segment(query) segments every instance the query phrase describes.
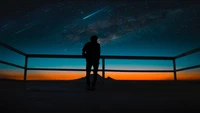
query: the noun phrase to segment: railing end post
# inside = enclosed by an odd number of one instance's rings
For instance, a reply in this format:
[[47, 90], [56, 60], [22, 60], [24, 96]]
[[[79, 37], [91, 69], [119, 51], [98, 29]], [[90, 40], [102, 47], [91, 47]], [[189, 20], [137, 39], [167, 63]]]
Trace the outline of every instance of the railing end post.
[[26, 81], [27, 77], [27, 70], [28, 60], [28, 56], [26, 54], [25, 58], [25, 62], [24, 71], [24, 81]]
[[102, 77], [104, 81], [105, 78], [105, 58], [102, 58]]
[[173, 62], [173, 66], [174, 76], [174, 80], [177, 80], [177, 75], [176, 71], [177, 73], [176, 68], [176, 59], [174, 57]]

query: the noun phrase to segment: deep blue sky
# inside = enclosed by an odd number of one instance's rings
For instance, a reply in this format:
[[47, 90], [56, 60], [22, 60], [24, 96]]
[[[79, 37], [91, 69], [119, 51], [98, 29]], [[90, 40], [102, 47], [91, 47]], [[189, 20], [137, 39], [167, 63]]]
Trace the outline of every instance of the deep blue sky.
[[[14, 1], [10, 2], [9, 0], [1, 3], [0, 34], [0, 41], [8, 44], [26, 53], [57, 54], [73, 54], [80, 55], [83, 46], [89, 39], [91, 35], [97, 35], [99, 38], [99, 42], [101, 45], [101, 55], [119, 55], [154, 56], [174, 56], [198, 47], [200, 46], [200, 35], [199, 31], [200, 25], [200, 9], [198, 1], [183, 1], [177, 0], [155, 1], [118, 1], [116, 2], [103, 0], [99, 1], [90, 1], [86, 0], [72, 1], [67, 1], [63, 2], [59, 1], [29, 0]], [[77, 60], [72, 62], [71, 60], [62, 61], [50, 59], [47, 61], [40, 59], [36, 61], [30, 61], [30, 66], [36, 67], [36, 65], [40, 67], [44, 66], [57, 67], [78, 66], [83, 67], [84, 60], [80, 61]], [[171, 62], [162, 63], [160, 62], [153, 62], [139, 61], [137, 64], [135, 60], [131, 63], [126, 61], [119, 61], [118, 65], [115, 60], [108, 61], [111, 67], [119, 67], [123, 64], [125, 66], [134, 64], [139, 67], [145, 65], [146, 67], [171, 66]], [[7, 61], [10, 61], [17, 64], [24, 65], [23, 61], [23, 57], [17, 55], [9, 52], [7, 50], [0, 48], [2, 54], [1, 54], [0, 58]], [[186, 58], [179, 61], [179, 65], [183, 67], [188, 64], [197, 63], [200, 54], [196, 54], [191, 57], [188, 63]]]

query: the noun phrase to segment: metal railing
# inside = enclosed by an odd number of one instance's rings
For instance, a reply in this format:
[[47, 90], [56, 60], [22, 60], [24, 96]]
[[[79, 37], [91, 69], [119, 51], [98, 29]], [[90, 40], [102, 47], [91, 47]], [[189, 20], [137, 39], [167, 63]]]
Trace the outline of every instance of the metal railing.
[[[169, 57], [153, 56], [100, 56], [100, 57], [102, 60], [102, 69], [99, 69], [99, 71], [102, 71], [102, 77], [105, 78], [105, 71], [108, 72], [173, 72], [174, 74], [174, 80], [177, 80], [176, 72], [181, 71], [198, 68], [200, 67], [200, 65], [197, 65], [183, 68], [179, 69], [176, 69], [176, 59], [192, 54], [200, 51], [200, 47], [198, 48], [197, 48], [187, 52], [181, 54], [173, 57]], [[132, 59], [145, 60], [171, 60], [173, 64], [173, 70], [119, 70], [109, 69], [105, 69], [105, 60], [107, 59], [127, 59], [134, 60]], [[24, 81], [28, 80], [27, 79], [27, 71], [30, 70], [46, 70], [63, 71], [86, 71], [86, 69], [66, 69], [48, 68], [28, 68], [28, 59], [31, 58], [85, 58], [81, 55], [61, 55], [43, 54], [27, 54], [16, 49], [2, 42], [0, 42], [0, 45], [10, 50], [20, 54], [24, 56], [25, 58], [25, 62], [24, 66], [20, 66], [12, 63], [0, 60], [0, 63], [12, 66], [19, 68], [24, 69]]]

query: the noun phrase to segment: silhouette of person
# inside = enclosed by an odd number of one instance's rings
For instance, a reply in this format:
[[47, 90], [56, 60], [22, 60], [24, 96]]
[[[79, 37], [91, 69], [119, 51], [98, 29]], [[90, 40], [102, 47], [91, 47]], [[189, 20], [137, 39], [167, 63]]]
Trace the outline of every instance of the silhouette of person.
[[[98, 38], [95, 34], [94, 36], [91, 36], [90, 41], [91, 42], [87, 42], [84, 46], [82, 50], [82, 54], [86, 59], [86, 76], [87, 90], [95, 90], [95, 87], [97, 79], [99, 62], [100, 56], [100, 44], [97, 42]], [[92, 87], [90, 87], [90, 76], [92, 65], [93, 67], [93, 76], [94, 76], [93, 78]]]

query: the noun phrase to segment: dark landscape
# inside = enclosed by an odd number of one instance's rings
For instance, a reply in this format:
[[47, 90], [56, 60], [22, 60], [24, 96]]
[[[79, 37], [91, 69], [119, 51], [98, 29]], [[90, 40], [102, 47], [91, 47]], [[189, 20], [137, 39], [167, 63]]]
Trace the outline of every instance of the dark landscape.
[[4, 79], [0, 80], [0, 106], [2, 113], [17, 113], [21, 112], [28, 113], [73, 113], [77, 112], [90, 113], [109, 113], [146, 112], [167, 113], [172, 112], [181, 113], [186, 112], [190, 113], [199, 111], [200, 91], [199, 92], [200, 85], [199, 81], [118, 81], [110, 79], [104, 79], [98, 78], [97, 86], [95, 91], [86, 91], [84, 78], [72, 81], [26, 81], [6, 80]]

